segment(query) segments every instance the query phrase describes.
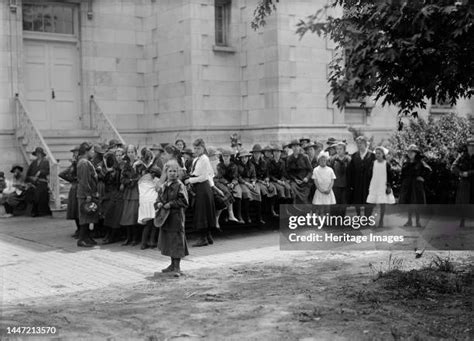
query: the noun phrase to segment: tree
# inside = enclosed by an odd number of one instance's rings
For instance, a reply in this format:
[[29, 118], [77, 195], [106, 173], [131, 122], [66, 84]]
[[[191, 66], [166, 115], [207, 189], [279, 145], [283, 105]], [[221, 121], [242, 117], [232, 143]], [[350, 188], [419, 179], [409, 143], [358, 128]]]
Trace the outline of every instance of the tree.
[[[474, 7], [469, 1], [439, 0], [380, 0], [376, 1], [360, 0], [330, 0], [329, 4], [321, 8], [298, 23], [296, 33], [301, 37], [309, 32], [332, 39], [336, 44], [337, 52], [330, 64], [329, 81], [334, 103], [341, 109], [349, 102], [371, 96], [377, 100], [382, 98], [382, 104], [397, 105], [400, 109], [400, 113], [416, 115], [416, 108], [426, 108], [426, 100], [430, 99], [455, 105], [459, 98], [470, 98], [474, 93]], [[281, 0], [262, 0], [256, 9], [252, 26], [255, 30], [265, 25], [265, 18], [277, 9], [277, 3]], [[330, 15], [328, 10], [340, 6], [343, 10], [343, 15], [338, 17]]]

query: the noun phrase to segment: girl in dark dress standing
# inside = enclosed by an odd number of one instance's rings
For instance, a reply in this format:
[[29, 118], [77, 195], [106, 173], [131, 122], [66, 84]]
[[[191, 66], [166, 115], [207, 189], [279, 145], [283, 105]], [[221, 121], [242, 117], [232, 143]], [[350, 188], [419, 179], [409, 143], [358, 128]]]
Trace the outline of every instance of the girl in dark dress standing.
[[460, 210], [460, 214], [461, 218], [460, 223], [460, 227], [465, 227], [465, 218], [471, 209], [469, 205], [474, 204], [474, 138], [469, 138], [467, 141], [467, 145], [462, 146], [459, 155], [453, 163], [451, 170], [459, 179], [458, 187], [456, 193], [456, 205], [461, 205]]
[[193, 222], [195, 229], [200, 232], [200, 237], [197, 243], [193, 245], [197, 247], [206, 246], [213, 243], [213, 239], [210, 230], [216, 227], [216, 212], [212, 188], [214, 185], [213, 179], [214, 175], [209, 159], [205, 153], [205, 142], [201, 139], [197, 139], [193, 144], [196, 158], [193, 161], [190, 177], [185, 180], [185, 184], [191, 184], [196, 195], [194, 207]]
[[120, 225], [126, 227], [126, 241], [121, 245], [127, 245], [131, 244], [134, 246], [139, 244], [141, 235], [141, 229], [138, 223], [139, 199], [138, 181], [139, 176], [133, 167], [137, 159], [137, 148], [133, 145], [128, 145], [126, 149], [126, 155], [124, 158], [124, 163], [122, 167], [121, 178], [121, 183], [124, 187], [123, 192], [123, 198], [124, 202], [122, 215]]
[[[420, 205], [426, 205], [426, 199], [424, 185], [425, 179], [429, 176], [431, 169], [422, 159], [422, 155], [420, 149], [415, 145], [413, 144], [408, 147], [408, 160], [403, 164], [401, 174], [401, 187], [400, 191], [399, 204]], [[408, 220], [404, 225], [405, 227], [412, 226], [412, 217], [414, 212], [415, 214], [417, 227], [421, 227], [419, 212], [416, 207], [409, 207]]]
[[[175, 160], [170, 160], [165, 164], [163, 172], [166, 174], [166, 180], [162, 187], [158, 190], [158, 198], [155, 206], [157, 214], [157, 218], [155, 218], [155, 226], [158, 225], [160, 229], [158, 242], [158, 246], [162, 254], [171, 258], [171, 264], [166, 268], [161, 271], [165, 273], [170, 272], [180, 274], [180, 260], [189, 254], [185, 233], [185, 210], [189, 204], [188, 196], [185, 185], [178, 179], [179, 165]], [[166, 218], [162, 219], [157, 219], [161, 216]], [[164, 210], [166, 212], [159, 212]]]

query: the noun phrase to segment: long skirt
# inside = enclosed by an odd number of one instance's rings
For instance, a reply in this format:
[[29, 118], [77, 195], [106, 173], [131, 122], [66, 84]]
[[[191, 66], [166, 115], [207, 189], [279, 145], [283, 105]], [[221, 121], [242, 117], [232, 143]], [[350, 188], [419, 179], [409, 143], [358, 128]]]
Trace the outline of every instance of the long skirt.
[[290, 181], [290, 185], [294, 194], [294, 203], [297, 204], [307, 204], [311, 203], [310, 196], [312, 182], [298, 184], [294, 181]]
[[129, 226], [136, 225], [138, 221], [139, 204], [139, 200], [137, 198], [136, 200], [132, 199], [124, 199], [123, 204], [123, 211], [121, 216], [120, 225], [125, 226]]
[[120, 228], [120, 224], [123, 208], [123, 201], [122, 192], [118, 191], [113, 191], [105, 194], [105, 197], [102, 203], [103, 207], [104, 226], [111, 228]]
[[204, 230], [210, 228], [215, 228], [216, 222], [216, 212], [213, 192], [208, 181], [193, 184], [193, 188], [196, 194], [195, 198], [193, 220], [193, 225], [196, 230]]
[[[79, 223], [80, 225], [89, 224], [94, 224], [98, 223], [99, 217], [98, 211], [93, 214], [89, 215], [84, 214], [80, 209], [78, 209], [78, 213]], [[82, 205], [86, 200], [86, 198], [78, 198], [77, 200], [78, 204], [78, 208], [80, 208]]]
[[33, 205], [32, 212], [40, 216], [45, 215], [51, 215], [51, 211], [49, 206], [49, 202], [50, 198], [49, 193], [48, 183], [40, 181], [36, 183], [34, 188], [27, 189], [26, 198], [27, 202], [31, 202]]
[[278, 194], [277, 193], [275, 186], [274, 187], [273, 183], [269, 183], [269, 185], [268, 186], [262, 183], [258, 182], [257, 182], [256, 186], [260, 192], [261, 196], [269, 197], [269, 198], [274, 196]]
[[275, 187], [278, 198], [284, 198], [282, 199], [290, 198], [292, 197], [291, 192], [291, 188], [289, 184], [285, 182], [285, 184], [283, 185], [275, 182], [271, 182], [273, 185]]
[[68, 199], [67, 212], [66, 219], [71, 220], [73, 220], [78, 219], [79, 215], [79, 209], [77, 197], [77, 183], [73, 182], [71, 185], [68, 195]]
[[261, 197], [259, 188], [257, 187], [250, 187], [245, 184], [240, 184], [242, 192], [242, 199], [248, 199], [251, 201], [261, 201]]

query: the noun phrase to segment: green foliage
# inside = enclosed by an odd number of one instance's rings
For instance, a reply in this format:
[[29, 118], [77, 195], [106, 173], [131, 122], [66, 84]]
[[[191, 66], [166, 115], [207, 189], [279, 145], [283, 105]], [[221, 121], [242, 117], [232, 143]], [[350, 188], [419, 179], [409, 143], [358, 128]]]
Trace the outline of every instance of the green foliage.
[[459, 117], [454, 114], [449, 114], [436, 119], [430, 116], [427, 121], [421, 118], [410, 118], [407, 124], [404, 124], [401, 130], [394, 133], [389, 140], [387, 146], [391, 151], [396, 162], [401, 165], [404, 161], [407, 149], [410, 144], [415, 144], [422, 150], [426, 161], [432, 169], [431, 177], [425, 181], [425, 186], [428, 203], [453, 203], [457, 184], [457, 177], [450, 170], [451, 166], [457, 155], [457, 151], [461, 145], [465, 144], [467, 139], [470, 134], [470, 128], [469, 121], [465, 118]]
[[[330, 66], [329, 81], [333, 95], [333, 101], [342, 109], [348, 102], [370, 96], [381, 99], [383, 104], [397, 105], [401, 113], [417, 115], [416, 108], [426, 108], [426, 98], [456, 104], [458, 98], [473, 96], [474, 74], [474, 7], [467, 1], [443, 0], [381, 0], [377, 1], [359, 0], [333, 0], [328, 4], [299, 22], [296, 33], [302, 36], [309, 32], [331, 38], [338, 47]], [[262, 0], [256, 10], [252, 27], [256, 28], [265, 24], [265, 19], [275, 8], [276, 0]], [[329, 11], [338, 6], [343, 7], [343, 16], [332, 16]]]

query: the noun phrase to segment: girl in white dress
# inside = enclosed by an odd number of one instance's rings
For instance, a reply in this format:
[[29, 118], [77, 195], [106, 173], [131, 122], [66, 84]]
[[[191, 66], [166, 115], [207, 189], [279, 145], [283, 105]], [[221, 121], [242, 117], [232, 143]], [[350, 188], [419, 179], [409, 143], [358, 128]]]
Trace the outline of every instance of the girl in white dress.
[[314, 181], [316, 189], [312, 202], [313, 205], [321, 206], [321, 209], [319, 213], [321, 215], [329, 213], [329, 205], [333, 205], [336, 204], [335, 196], [332, 190], [333, 185], [336, 178], [333, 169], [326, 165], [329, 158], [329, 152], [321, 152], [318, 156], [318, 160], [319, 166], [314, 168], [312, 178]]
[[375, 157], [376, 159], [373, 164], [371, 181], [369, 188], [369, 193], [367, 199], [367, 203], [376, 204], [380, 204], [380, 216], [379, 227], [383, 227], [384, 223], [383, 221], [385, 213], [386, 204], [395, 204], [395, 199], [392, 190], [392, 173], [390, 165], [386, 160], [387, 149], [381, 146], [375, 148]]

